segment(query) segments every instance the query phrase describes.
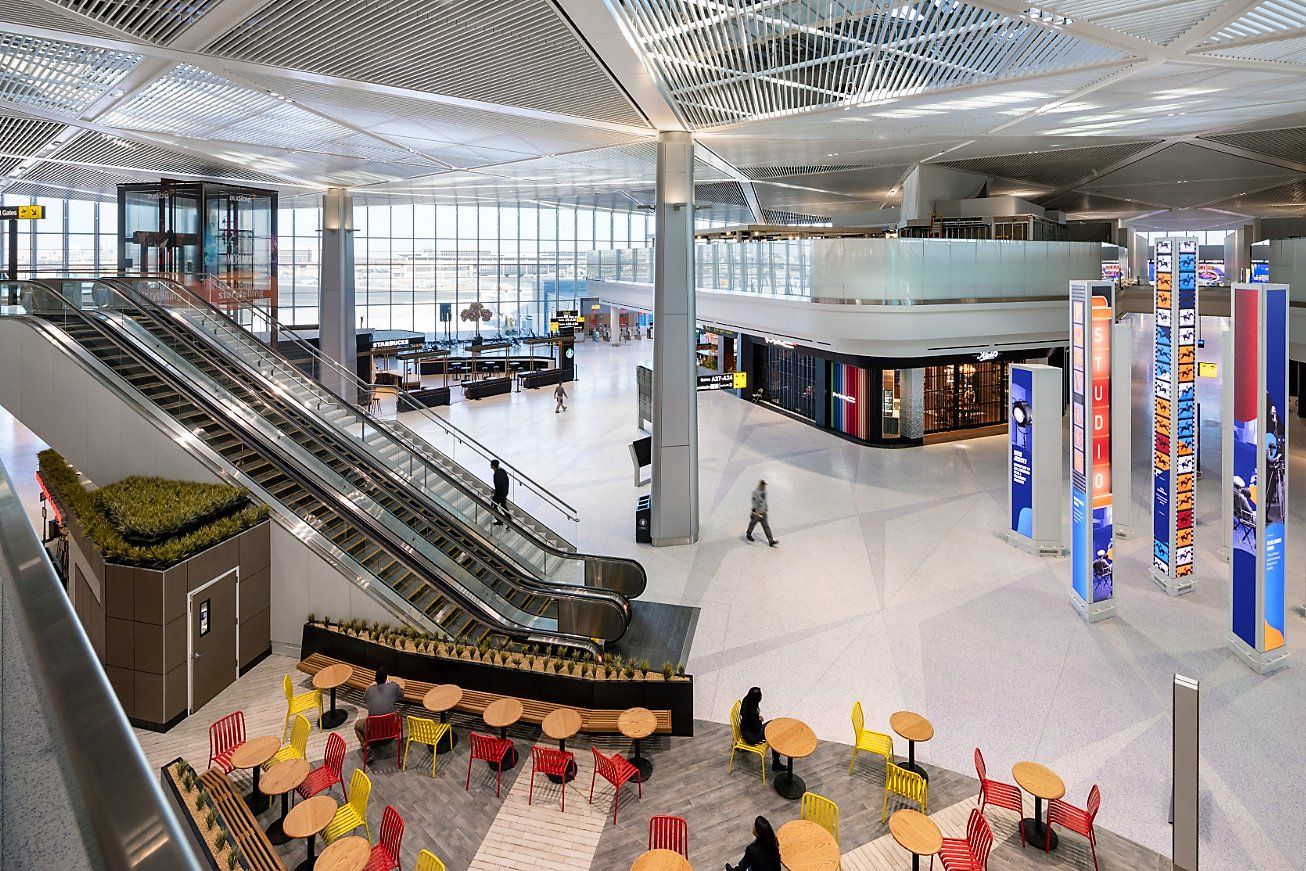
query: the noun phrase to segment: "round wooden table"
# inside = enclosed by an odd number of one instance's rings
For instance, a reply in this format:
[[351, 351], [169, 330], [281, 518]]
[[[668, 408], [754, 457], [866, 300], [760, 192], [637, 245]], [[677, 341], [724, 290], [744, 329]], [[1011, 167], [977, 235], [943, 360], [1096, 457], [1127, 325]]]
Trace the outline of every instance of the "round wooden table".
[[286, 759], [268, 769], [262, 778], [259, 788], [262, 793], [270, 799], [275, 796], [280, 796], [282, 806], [280, 818], [272, 823], [266, 830], [269, 840], [275, 845], [287, 843], [290, 839], [284, 834], [283, 824], [289, 809], [288, 802], [289, 793], [301, 785], [310, 772], [310, 764], [305, 759]]
[[682, 855], [674, 851], [665, 849], [655, 849], [642, 854], [631, 867], [631, 871], [692, 871], [692, 866]]
[[[423, 700], [423, 706], [426, 710], [440, 715], [440, 722], [449, 724], [449, 711], [461, 703], [463, 696], [463, 690], [459, 686], [452, 684], [438, 684], [427, 692]], [[447, 741], [450, 751], [458, 745], [458, 738], [451, 726]]]
[[272, 758], [281, 748], [280, 739], [275, 736], [261, 736], [246, 741], [231, 754], [230, 762], [234, 769], [252, 769], [252, 790], [247, 799], [247, 804], [256, 816], [269, 808], [267, 797], [259, 790], [261, 766]]
[[315, 837], [329, 825], [338, 808], [337, 800], [327, 795], [318, 795], [300, 802], [291, 809], [283, 822], [283, 830], [290, 839], [307, 839], [307, 858], [294, 871], [311, 871], [315, 863]]
[[647, 782], [653, 770], [653, 762], [641, 755], [641, 741], [653, 733], [657, 726], [656, 717], [650, 709], [635, 707], [622, 712], [618, 718], [618, 728], [622, 735], [633, 740], [633, 754], [629, 761], [639, 772], [641, 782]]
[[[483, 714], [483, 719], [487, 726], [499, 730], [499, 738], [507, 738], [507, 728], [519, 721], [523, 713], [523, 706], [519, 700], [509, 697], [496, 700], [487, 705]], [[514, 746], [497, 762], [488, 762], [491, 768], [500, 771], [511, 769], [518, 763], [518, 755], [516, 750]]]
[[369, 860], [371, 852], [371, 845], [366, 838], [358, 836], [349, 836], [340, 839], [327, 846], [317, 860], [315, 867], [316, 871], [363, 871]]
[[771, 749], [780, 755], [788, 758], [786, 770], [775, 776], [774, 787], [777, 793], [790, 800], [799, 799], [806, 790], [805, 782], [793, 773], [794, 759], [810, 756], [816, 750], [817, 742], [815, 734], [807, 725], [797, 719], [787, 718], [775, 718], [766, 724], [764, 730], [765, 737]]
[[782, 864], [789, 871], [834, 871], [840, 866], [840, 850], [834, 838], [825, 828], [814, 822], [802, 820], [793, 820], [783, 825], [776, 834], [778, 838]]
[[1020, 823], [1026, 841], [1035, 846], [1049, 851], [1057, 849], [1059, 837], [1043, 821], [1042, 803], [1045, 799], [1049, 801], [1062, 798], [1065, 793], [1065, 787], [1060, 777], [1043, 765], [1028, 761], [1022, 761], [1012, 766], [1012, 774], [1017, 783], [1035, 798], [1035, 814], [1033, 818], [1024, 818]]
[[338, 663], [322, 669], [315, 674], [312, 679], [312, 685], [319, 690], [329, 691], [330, 697], [330, 710], [323, 715], [322, 722], [322, 727], [328, 730], [337, 728], [343, 724], [347, 718], [346, 712], [337, 708], [336, 701], [336, 690], [341, 686], [347, 683], [353, 676], [353, 667], [344, 663]]
[[909, 759], [905, 768], [918, 774], [928, 782], [929, 777], [926, 771], [915, 763], [914, 747], [916, 742], [928, 742], [934, 735], [934, 729], [932, 725], [924, 716], [908, 711], [900, 711], [891, 715], [890, 720], [891, 728], [900, 736], [909, 741]]
[[[552, 711], [544, 718], [541, 724], [542, 733], [546, 736], [557, 741], [560, 750], [566, 751], [566, 740], [577, 734], [582, 726], [582, 718], [578, 711], [567, 708], [560, 708]], [[574, 760], [568, 766], [565, 776], [551, 774], [547, 775], [551, 781], [556, 783], [569, 782], [576, 776], [577, 768]]]
[[921, 856], [935, 856], [942, 848], [942, 834], [936, 823], [923, 813], [912, 809], [897, 810], [890, 818], [889, 825], [893, 838], [899, 845], [912, 854], [912, 871], [919, 871]]

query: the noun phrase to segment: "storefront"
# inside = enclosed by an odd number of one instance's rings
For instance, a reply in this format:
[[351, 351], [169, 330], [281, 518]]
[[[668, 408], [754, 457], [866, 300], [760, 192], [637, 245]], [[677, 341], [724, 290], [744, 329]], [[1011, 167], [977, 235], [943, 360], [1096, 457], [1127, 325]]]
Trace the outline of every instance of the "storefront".
[[751, 386], [745, 397], [861, 443], [894, 447], [917, 445], [945, 433], [987, 434], [1007, 421], [1007, 370], [1010, 362], [1047, 358], [1047, 351], [1019, 351], [979, 361], [975, 355], [904, 359], [851, 357], [778, 340], [742, 335], [740, 359]]

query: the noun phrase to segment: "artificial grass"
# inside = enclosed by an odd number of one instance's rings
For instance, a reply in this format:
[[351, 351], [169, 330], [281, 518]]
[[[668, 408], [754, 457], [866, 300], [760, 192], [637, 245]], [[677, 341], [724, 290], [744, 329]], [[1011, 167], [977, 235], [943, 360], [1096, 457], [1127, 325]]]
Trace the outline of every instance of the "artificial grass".
[[[102, 491], [86, 491], [73, 468], [53, 449], [38, 454], [40, 475], [78, 517], [91, 540], [107, 562], [164, 570], [257, 524], [267, 517], [266, 507], [249, 503], [248, 491], [236, 487], [135, 477], [103, 489], [111, 491], [106, 501], [118, 516], [126, 519], [127, 526], [119, 526], [98, 496]], [[156, 536], [152, 539], [133, 539], [129, 530]], [[170, 506], [164, 500], [177, 496], [179, 504]]]

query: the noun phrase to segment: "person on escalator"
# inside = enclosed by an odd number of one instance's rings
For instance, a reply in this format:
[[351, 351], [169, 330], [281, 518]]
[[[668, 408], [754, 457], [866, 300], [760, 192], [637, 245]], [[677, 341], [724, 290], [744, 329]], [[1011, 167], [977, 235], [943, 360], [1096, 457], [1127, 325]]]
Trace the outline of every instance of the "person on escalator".
[[[507, 472], [501, 466], [498, 460], [494, 458], [490, 464], [493, 471], [493, 489], [492, 508], [504, 516], [509, 516], [507, 501], [509, 486], [509, 478]], [[505, 522], [500, 518], [495, 518], [494, 526], [503, 526]]]

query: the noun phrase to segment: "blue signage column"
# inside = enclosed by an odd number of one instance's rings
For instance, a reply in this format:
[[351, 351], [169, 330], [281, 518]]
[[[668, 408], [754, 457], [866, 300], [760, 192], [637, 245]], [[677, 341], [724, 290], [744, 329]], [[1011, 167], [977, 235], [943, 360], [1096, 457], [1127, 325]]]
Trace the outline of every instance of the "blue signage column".
[[1288, 383], [1288, 287], [1281, 284], [1234, 284], [1232, 290], [1233, 371], [1224, 377], [1232, 379], [1232, 401], [1224, 412], [1224, 424], [1232, 436], [1232, 468], [1225, 484], [1225, 497], [1231, 508], [1231, 648], [1253, 669], [1264, 674], [1286, 666], [1285, 609], [1285, 560], [1288, 482], [1288, 438], [1287, 415]]
[[1012, 545], [1040, 555], [1059, 556], [1064, 553], [1061, 522], [1064, 494], [1062, 477], [1062, 371], [1056, 367], [1032, 364], [1011, 364], [1009, 378], [1009, 496], [1010, 520], [1006, 540]]
[[1112, 365], [1111, 342], [1113, 319], [1114, 283], [1097, 281], [1074, 281], [1070, 283], [1071, 387], [1071, 539], [1072, 585], [1070, 598], [1078, 613], [1090, 623], [1112, 616], [1116, 608], [1113, 579], [1114, 549], [1112, 505], [1111, 392]]
[[1155, 241], [1155, 279], [1154, 302], [1155, 324], [1153, 375], [1153, 541], [1152, 578], [1171, 595], [1180, 595], [1193, 589], [1197, 447], [1196, 392], [1197, 304], [1197, 262], [1199, 241], [1193, 237], [1168, 237]]

